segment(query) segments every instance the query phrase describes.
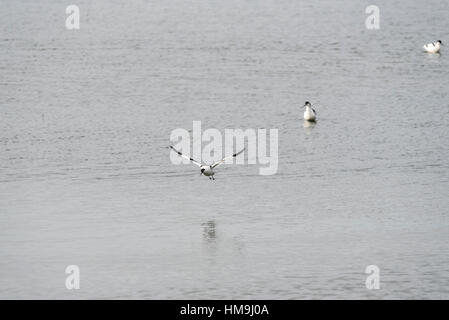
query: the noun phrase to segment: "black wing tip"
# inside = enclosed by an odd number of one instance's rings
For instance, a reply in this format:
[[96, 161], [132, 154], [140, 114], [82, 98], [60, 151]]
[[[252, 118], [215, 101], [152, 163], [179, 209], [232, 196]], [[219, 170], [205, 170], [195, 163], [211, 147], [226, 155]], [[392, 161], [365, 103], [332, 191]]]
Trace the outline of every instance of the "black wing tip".
[[173, 150], [177, 153], [177, 154], [182, 156], [182, 153], [177, 150], [172, 146], [168, 146]]
[[[173, 146], [168, 146], [175, 151], [178, 155], [183, 156], [184, 156], [180, 151], [176, 150]], [[193, 158], [189, 158], [190, 161], [196, 162]]]
[[241, 153], [245, 150], [245, 148], [240, 151], [234, 154], [233, 153], [233, 157], [235, 157]]

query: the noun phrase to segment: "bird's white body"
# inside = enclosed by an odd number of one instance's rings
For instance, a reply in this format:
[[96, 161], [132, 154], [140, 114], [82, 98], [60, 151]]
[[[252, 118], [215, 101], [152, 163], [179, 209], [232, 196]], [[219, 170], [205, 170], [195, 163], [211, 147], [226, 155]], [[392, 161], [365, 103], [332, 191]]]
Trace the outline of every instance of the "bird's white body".
[[316, 121], [316, 113], [313, 108], [309, 105], [305, 105], [306, 109], [304, 113], [304, 120], [308, 121], [312, 121], [312, 122]]
[[440, 42], [432, 42], [434, 43], [429, 43], [423, 46], [423, 48], [426, 52], [431, 53], [438, 53], [440, 50], [441, 46]]
[[[200, 169], [202, 173], [203, 175], [204, 173], [204, 175], [209, 177], [214, 175], [216, 173], [212, 170], [211, 166], [205, 165], [204, 165], [200, 167]], [[204, 172], [203, 170], [204, 168]]]

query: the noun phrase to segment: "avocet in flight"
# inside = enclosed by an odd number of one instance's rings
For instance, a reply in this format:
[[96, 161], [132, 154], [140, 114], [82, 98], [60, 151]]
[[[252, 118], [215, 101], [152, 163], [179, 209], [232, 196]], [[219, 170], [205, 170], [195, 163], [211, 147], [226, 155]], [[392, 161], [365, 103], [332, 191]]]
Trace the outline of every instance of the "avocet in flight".
[[210, 165], [203, 164], [183, 154], [177, 150], [172, 146], [168, 146], [173, 150], [180, 156], [191, 161], [191, 162], [199, 167], [201, 172], [200, 175], [203, 175], [208, 176], [210, 180], [215, 180], [214, 175], [215, 173], [213, 169], [222, 164], [228, 159], [230, 159], [239, 155], [245, 150], [245, 148], [229, 157], [226, 157], [221, 160], [217, 161]]

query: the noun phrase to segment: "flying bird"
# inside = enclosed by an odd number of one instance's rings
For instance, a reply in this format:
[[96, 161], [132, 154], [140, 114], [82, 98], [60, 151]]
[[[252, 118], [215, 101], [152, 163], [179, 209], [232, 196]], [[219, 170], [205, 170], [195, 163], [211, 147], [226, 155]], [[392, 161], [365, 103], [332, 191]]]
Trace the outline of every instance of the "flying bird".
[[224, 163], [227, 159], [230, 159], [239, 155], [245, 150], [245, 148], [231, 156], [226, 157], [221, 160], [217, 161], [210, 165], [207, 165], [199, 162], [188, 156], [183, 154], [177, 150], [172, 146], [168, 146], [173, 150], [180, 156], [191, 161], [191, 162], [199, 167], [201, 172], [200, 175], [204, 175], [208, 177], [209, 177], [210, 180], [215, 180], [214, 175], [215, 173], [213, 169]]

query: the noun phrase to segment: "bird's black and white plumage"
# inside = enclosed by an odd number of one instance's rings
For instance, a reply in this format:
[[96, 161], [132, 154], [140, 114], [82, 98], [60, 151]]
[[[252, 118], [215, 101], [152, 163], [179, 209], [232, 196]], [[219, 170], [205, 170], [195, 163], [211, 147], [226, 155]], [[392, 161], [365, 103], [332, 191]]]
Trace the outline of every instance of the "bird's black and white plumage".
[[429, 43], [423, 46], [423, 48], [426, 52], [431, 53], [438, 53], [440, 50], [442, 43], [442, 41], [440, 40], [437, 41], [432, 43]]
[[304, 120], [312, 122], [315, 122], [316, 120], [316, 114], [317, 114], [314, 108], [312, 108], [312, 106], [310, 102], [308, 101], [306, 101], [304, 106], [306, 109], [304, 113]]
[[215, 173], [213, 169], [224, 163], [227, 160], [237, 156], [241, 154], [245, 149], [245, 148], [231, 156], [226, 157], [221, 160], [217, 161], [210, 165], [203, 164], [186, 155], [183, 154], [177, 150], [172, 146], [168, 146], [180, 156], [190, 161], [199, 167], [202, 175], [208, 176], [210, 180], [215, 180], [214, 175]]

